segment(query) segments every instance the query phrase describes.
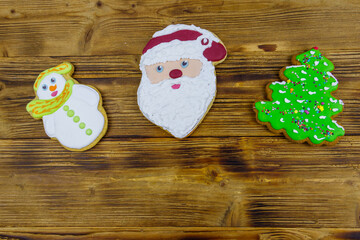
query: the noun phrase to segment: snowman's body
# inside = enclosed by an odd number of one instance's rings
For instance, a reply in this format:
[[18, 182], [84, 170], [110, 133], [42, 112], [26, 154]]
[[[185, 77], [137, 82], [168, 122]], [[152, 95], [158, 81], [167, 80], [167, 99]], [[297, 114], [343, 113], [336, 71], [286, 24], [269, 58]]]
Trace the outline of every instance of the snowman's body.
[[73, 149], [81, 149], [86, 147], [92, 143], [97, 139], [104, 129], [105, 119], [102, 113], [98, 109], [100, 97], [98, 92], [89, 86], [78, 84], [73, 85], [72, 93], [68, 100], [55, 112], [49, 115], [43, 116], [43, 121], [46, 134], [52, 138], [56, 138], [65, 147]]

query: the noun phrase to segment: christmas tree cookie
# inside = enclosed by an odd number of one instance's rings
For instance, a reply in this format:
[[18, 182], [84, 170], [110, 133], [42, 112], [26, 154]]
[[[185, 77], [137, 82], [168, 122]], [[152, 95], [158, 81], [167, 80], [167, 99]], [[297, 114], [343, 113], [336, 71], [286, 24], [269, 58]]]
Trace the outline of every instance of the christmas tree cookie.
[[26, 107], [27, 110], [34, 119], [43, 119], [44, 128], [47, 135], [52, 139], [56, 139], [67, 149], [73, 151], [84, 151], [94, 146], [104, 135], [107, 129], [107, 118], [106, 113], [102, 106], [102, 99], [100, 94], [94, 87], [80, 84], [75, 80], [71, 76], [74, 71], [73, 65], [67, 62], [43, 71], [37, 78], [34, 84], [34, 90], [36, 95], [35, 99], [28, 103]]
[[345, 129], [332, 118], [343, 111], [343, 102], [332, 96], [331, 92], [335, 91], [338, 87], [338, 80], [329, 72], [334, 70], [334, 65], [326, 58], [321, 54], [317, 47], [314, 48], [293, 58], [293, 63], [298, 65], [283, 68], [280, 72], [281, 83], [277, 81], [269, 84], [266, 89], [268, 97], [272, 101], [260, 101], [255, 103], [255, 110], [258, 122], [262, 124], [267, 125], [269, 129], [275, 132], [283, 132], [286, 137], [293, 141], [301, 143], [307, 141], [310, 145], [335, 144], [345, 133]]

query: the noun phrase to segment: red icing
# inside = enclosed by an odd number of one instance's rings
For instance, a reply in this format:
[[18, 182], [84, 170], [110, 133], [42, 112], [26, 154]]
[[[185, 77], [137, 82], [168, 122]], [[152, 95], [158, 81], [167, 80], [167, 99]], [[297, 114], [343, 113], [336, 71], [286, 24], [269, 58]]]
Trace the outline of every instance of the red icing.
[[175, 84], [171, 86], [173, 89], [179, 89], [181, 85], [179, 84]]
[[215, 42], [213, 40], [211, 47], [204, 50], [203, 54], [205, 58], [206, 58], [210, 61], [219, 61], [225, 58], [227, 52], [225, 48], [221, 43]]
[[314, 47], [312, 48], [316, 50], [320, 49], [316, 46]]
[[170, 71], [169, 76], [174, 79], [178, 78], [182, 76], [182, 71], [178, 69], [172, 69], [174, 70]]
[[157, 37], [151, 39], [147, 44], [143, 50], [143, 54], [145, 53], [150, 49], [160, 44], [160, 43], [169, 42], [170, 42], [176, 39], [183, 41], [196, 40], [199, 36], [203, 35], [200, 32], [192, 30], [180, 30], [170, 34]]

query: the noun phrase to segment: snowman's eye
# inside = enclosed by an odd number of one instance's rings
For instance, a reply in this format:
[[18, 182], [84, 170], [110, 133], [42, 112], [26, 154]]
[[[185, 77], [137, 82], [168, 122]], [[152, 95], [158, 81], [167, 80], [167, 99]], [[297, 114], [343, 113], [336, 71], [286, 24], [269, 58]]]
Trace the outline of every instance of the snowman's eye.
[[156, 71], [160, 73], [163, 71], [164, 67], [160, 65], [158, 67], [157, 65]]
[[42, 87], [43, 90], [47, 90], [47, 85], [45, 84], [43, 84]]
[[185, 60], [186, 61], [182, 61], [181, 65], [184, 69], [185, 68], [189, 65], [189, 62]]
[[52, 77], [54, 78], [51, 78], [51, 83], [55, 83], [56, 82], [56, 78]]

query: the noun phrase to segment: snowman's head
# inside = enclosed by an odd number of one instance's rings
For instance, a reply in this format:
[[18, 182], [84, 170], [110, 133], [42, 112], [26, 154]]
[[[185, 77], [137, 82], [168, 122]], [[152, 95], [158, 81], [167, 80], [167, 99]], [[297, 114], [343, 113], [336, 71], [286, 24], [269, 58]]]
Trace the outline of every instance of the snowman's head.
[[45, 115], [52, 114], [66, 102], [71, 95], [72, 87], [75, 82], [71, 77], [74, 70], [73, 64], [65, 62], [57, 66], [46, 70], [41, 73], [37, 78], [34, 84], [34, 90], [36, 94], [36, 98], [29, 103], [26, 108], [29, 113], [35, 118], [41, 118]]
[[36, 93], [39, 99], [44, 99], [42, 100], [50, 99], [54, 98], [60, 95], [64, 88], [66, 83], [66, 79], [60, 74], [56, 73], [52, 73], [44, 77], [39, 86]]

